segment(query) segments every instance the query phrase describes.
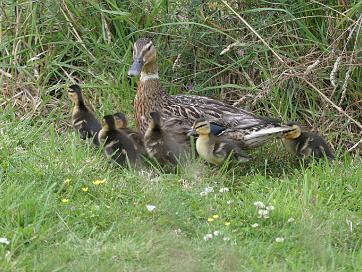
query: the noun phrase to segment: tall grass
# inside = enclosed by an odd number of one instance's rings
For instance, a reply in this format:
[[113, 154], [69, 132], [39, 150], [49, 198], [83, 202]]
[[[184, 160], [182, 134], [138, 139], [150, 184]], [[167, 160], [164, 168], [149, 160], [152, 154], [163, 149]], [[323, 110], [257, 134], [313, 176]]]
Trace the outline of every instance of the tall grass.
[[[335, 145], [349, 148], [359, 140], [361, 128], [361, 76], [360, 49], [361, 1], [331, 1], [327, 3], [315, 1], [273, 2], [247, 2], [229, 1], [229, 7], [221, 1], [110, 1], [63, 1], [3, 1], [1, 7], [1, 82], [4, 87], [1, 105], [14, 104], [35, 114], [46, 113], [57, 105], [64, 109], [63, 87], [71, 82], [79, 82], [92, 89], [91, 101], [102, 113], [112, 108], [110, 101], [121, 104], [127, 110], [131, 110], [130, 101], [134, 94], [135, 82], [128, 79], [126, 71], [131, 61], [132, 42], [140, 36], [152, 37], [160, 50], [159, 61], [161, 74], [167, 89], [172, 93], [187, 92], [214, 96], [265, 115], [301, 121], [326, 133]], [[265, 41], [269, 48], [243, 23], [237, 15], [241, 16]], [[331, 100], [327, 102], [308, 82], [312, 84]], [[333, 105], [341, 107], [351, 118], [339, 113]], [[281, 62], [272, 52], [280, 56]]]

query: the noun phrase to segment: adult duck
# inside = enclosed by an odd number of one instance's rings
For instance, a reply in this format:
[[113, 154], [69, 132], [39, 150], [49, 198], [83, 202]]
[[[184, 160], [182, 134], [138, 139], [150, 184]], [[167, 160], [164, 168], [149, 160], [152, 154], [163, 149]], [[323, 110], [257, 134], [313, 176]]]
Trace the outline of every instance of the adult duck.
[[206, 97], [185, 94], [170, 96], [162, 88], [158, 72], [156, 53], [156, 49], [152, 41], [147, 38], [140, 38], [134, 43], [133, 52], [133, 63], [128, 72], [128, 76], [135, 76], [140, 75], [140, 81], [138, 85], [137, 92], [134, 102], [134, 110], [136, 122], [140, 132], [144, 134], [148, 125], [148, 117], [151, 112], [159, 112], [164, 120], [164, 128], [170, 130], [174, 133], [178, 133], [184, 135], [186, 141], [190, 131], [190, 128], [196, 119], [203, 118], [209, 121], [218, 128], [220, 134], [227, 138], [243, 141], [245, 145], [250, 148], [259, 146], [276, 134], [292, 130], [291, 126], [283, 125], [279, 120], [261, 117], [242, 109], [232, 106], [220, 101]]

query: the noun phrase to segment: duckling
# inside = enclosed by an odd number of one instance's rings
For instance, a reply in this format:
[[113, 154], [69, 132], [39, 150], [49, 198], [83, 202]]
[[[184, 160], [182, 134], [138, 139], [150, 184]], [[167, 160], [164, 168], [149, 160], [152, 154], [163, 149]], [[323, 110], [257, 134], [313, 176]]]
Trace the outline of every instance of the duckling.
[[136, 131], [129, 128], [128, 127], [128, 123], [126, 117], [122, 112], [118, 112], [113, 115], [115, 118], [115, 127], [123, 133], [125, 134], [133, 140], [135, 144], [136, 151], [141, 154], [144, 155], [146, 152], [144, 148], [143, 137], [140, 133]]
[[246, 147], [239, 142], [231, 139], [227, 139], [221, 136], [216, 136], [215, 131], [219, 132], [219, 129], [216, 129], [210, 122], [203, 118], [200, 118], [195, 121], [192, 127], [192, 135], [198, 135], [196, 142], [196, 150], [199, 155], [205, 160], [211, 164], [220, 165], [228, 158], [231, 153], [236, 160], [245, 162], [251, 159], [245, 152]]
[[117, 129], [119, 122], [122, 122], [117, 115], [108, 115], [103, 117], [102, 128], [99, 133], [98, 138], [99, 143], [104, 145], [104, 151], [107, 156], [110, 157], [120, 165], [126, 165], [128, 161], [133, 165], [137, 164], [139, 160], [139, 155], [137, 151], [137, 144], [125, 133]]
[[71, 85], [68, 90], [68, 95], [70, 99], [74, 105], [72, 112], [72, 124], [73, 128], [79, 132], [82, 139], [93, 138], [93, 142], [97, 147], [99, 144], [97, 135], [101, 128], [101, 124], [100, 123], [92, 111], [88, 109], [85, 103], [82, 93], [81, 87], [78, 85]]
[[284, 133], [282, 140], [285, 146], [288, 151], [302, 157], [307, 157], [312, 156], [318, 159], [325, 157], [330, 160], [334, 160], [335, 157], [332, 149], [323, 137], [315, 132], [307, 131], [299, 124], [295, 122], [288, 122], [287, 125], [292, 126], [293, 130], [289, 132]]
[[163, 121], [159, 112], [150, 112], [150, 117], [148, 123], [148, 127], [145, 133], [144, 138], [144, 143], [146, 151], [150, 157], [156, 160], [162, 165], [170, 163], [176, 165], [186, 154], [188, 150], [189, 146], [179, 139], [178, 135], [165, 131]]

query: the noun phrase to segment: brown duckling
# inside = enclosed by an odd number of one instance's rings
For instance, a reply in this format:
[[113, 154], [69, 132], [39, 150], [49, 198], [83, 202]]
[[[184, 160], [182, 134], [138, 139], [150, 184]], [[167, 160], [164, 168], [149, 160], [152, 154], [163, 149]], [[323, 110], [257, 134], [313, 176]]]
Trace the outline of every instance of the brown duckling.
[[101, 128], [101, 124], [100, 123], [93, 112], [86, 106], [82, 93], [81, 87], [78, 85], [71, 85], [68, 90], [68, 95], [70, 99], [74, 104], [72, 112], [72, 124], [73, 128], [79, 132], [82, 139], [93, 138], [93, 143], [98, 146], [99, 144], [97, 135]]
[[129, 162], [132, 166], [138, 163], [140, 159], [139, 153], [137, 149], [137, 145], [131, 137], [117, 128], [122, 120], [116, 115], [108, 115], [103, 117], [102, 128], [99, 133], [98, 137], [99, 143], [104, 145], [104, 149], [106, 156], [110, 157], [120, 165], [125, 165]]
[[163, 126], [163, 121], [159, 112], [150, 112], [150, 117], [148, 123], [148, 127], [145, 133], [144, 138], [144, 144], [146, 151], [149, 156], [157, 161], [162, 165], [170, 163], [176, 165], [188, 152], [190, 147], [181, 140], [179, 139], [178, 135], [165, 130]]
[[195, 121], [192, 128], [192, 135], [198, 135], [196, 142], [196, 150], [200, 157], [208, 162], [216, 165], [220, 165], [231, 155], [235, 159], [244, 162], [250, 160], [250, 158], [245, 151], [246, 147], [241, 144], [240, 141], [236, 141], [231, 139], [224, 138], [223, 136], [216, 136], [209, 121], [204, 118], [200, 118]]
[[314, 132], [308, 131], [299, 124], [295, 122], [288, 122], [287, 125], [291, 126], [295, 129], [283, 134], [282, 140], [285, 146], [288, 151], [301, 157], [307, 157], [311, 156], [318, 159], [325, 157], [330, 160], [334, 160], [335, 157], [332, 149], [330, 146], [322, 136]]
[[141, 154], [146, 154], [146, 152], [144, 148], [143, 136], [138, 132], [128, 127], [128, 124], [127, 119], [124, 113], [120, 112], [113, 114], [114, 117], [116, 117], [115, 124], [116, 128], [125, 134], [129, 137], [134, 141], [137, 152]]

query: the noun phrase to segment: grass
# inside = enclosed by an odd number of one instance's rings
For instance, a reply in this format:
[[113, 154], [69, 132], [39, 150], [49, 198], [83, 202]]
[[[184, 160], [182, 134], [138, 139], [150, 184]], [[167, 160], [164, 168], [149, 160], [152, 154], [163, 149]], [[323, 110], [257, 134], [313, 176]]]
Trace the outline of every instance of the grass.
[[[10, 239], [10, 245], [0, 245], [1, 271], [89, 271], [90, 266], [92, 271], [251, 271], [358, 271], [361, 267], [361, 210], [360, 206], [362, 169], [360, 158], [341, 157], [340, 161], [331, 165], [325, 162], [302, 165], [290, 159], [269, 154], [269, 159], [279, 162], [265, 166], [251, 163], [240, 170], [233, 168], [221, 173], [197, 161], [175, 174], [164, 174], [148, 168], [141, 172], [119, 168], [105, 160], [100, 151], [94, 149], [91, 143], [82, 141], [74, 132], [57, 133], [51, 119], [35, 123], [17, 120], [13, 113], [1, 113], [2, 132], [0, 136], [1, 156], [1, 193], [0, 204], [3, 208], [0, 220], [1, 236]], [[254, 204], [258, 200], [275, 207], [269, 219], [260, 219]], [[203, 240], [205, 235], [219, 230], [222, 234], [208, 241]], [[215, 191], [205, 196], [199, 196], [210, 185]], [[93, 185], [95, 179], [106, 179], [105, 184]], [[155, 205], [156, 209], [152, 213], [147, 210], [146, 205]], [[230, 192], [218, 193], [223, 186], [229, 188]], [[278, 243], [274, 240], [278, 237], [284, 237], [284, 242]], [[220, 216], [212, 222], [207, 221], [214, 215]], [[288, 218], [295, 218], [294, 222], [289, 223]], [[63, 203], [62, 199], [68, 199], [69, 203]], [[254, 223], [261, 225], [252, 229]], [[224, 241], [224, 236], [231, 240]]]
[[[0, 80], [2, 87], [0, 98], [0, 236], [9, 239], [9, 245], [0, 244], [0, 271], [307, 271], [358, 271], [362, 269], [361, 231], [361, 144], [348, 152], [360, 139], [360, 127], [337, 110], [307, 83], [311, 83], [357, 122], [361, 122], [361, 68], [358, 62], [361, 51], [359, 28], [361, 1], [295, 1], [291, 3], [283, 1], [266, 2], [246, 1], [240, 6], [237, 1], [227, 1], [232, 9], [217, 1], [112, 1], [65, 1], [3, 1], [0, 5]], [[77, 81], [84, 87], [87, 98], [100, 116], [122, 109], [132, 119], [132, 100], [138, 79], [127, 79], [127, 70], [131, 62], [133, 41], [142, 35], [151, 36], [159, 49], [160, 74], [165, 87], [171, 93], [185, 92], [212, 96], [249, 109], [259, 114], [302, 121], [323, 132], [336, 150], [338, 157], [335, 163], [321, 162], [304, 163], [285, 153], [280, 142], [271, 143], [253, 153], [253, 160], [238, 167], [231, 165], [218, 169], [210, 167], [199, 161], [190, 162], [173, 175], [151, 167], [142, 170], [121, 169], [106, 160], [101, 151], [94, 148], [90, 142], [80, 140], [69, 126], [69, 101], [63, 94], [66, 86]], [[285, 62], [281, 64], [266, 46], [235, 15], [232, 10], [244, 18]], [[257, 200], [275, 206], [268, 219], [260, 219], [254, 204]], [[203, 237], [218, 230], [220, 235], [205, 242]], [[317, 59], [321, 62], [307, 75], [303, 74]], [[199, 196], [208, 186], [215, 190], [206, 196]], [[149, 212], [145, 205], [156, 205], [155, 211]], [[339, 56], [341, 60], [334, 74], [333, 69]], [[224, 55], [219, 53], [237, 41]], [[92, 184], [97, 179], [107, 181], [99, 185]], [[330, 77], [335, 77], [336, 87], [331, 86]], [[283, 237], [285, 242], [275, 242], [278, 237]], [[230, 192], [219, 193], [226, 186]], [[214, 214], [220, 217], [211, 222]], [[345, 79], [350, 69], [350, 79]]]

